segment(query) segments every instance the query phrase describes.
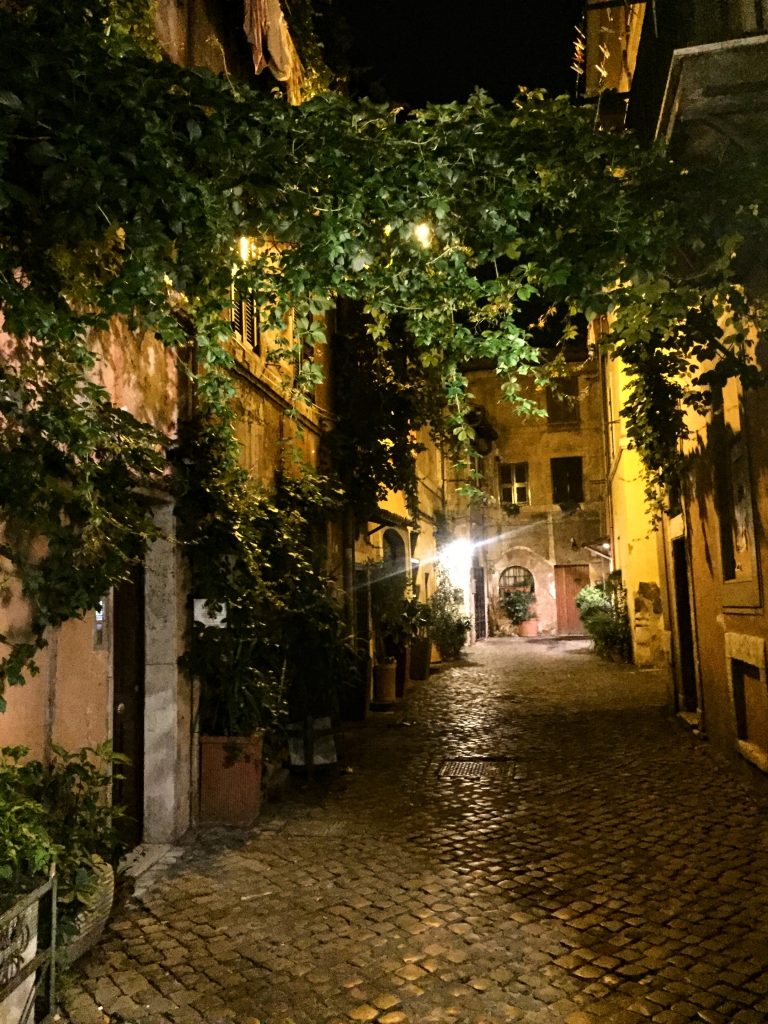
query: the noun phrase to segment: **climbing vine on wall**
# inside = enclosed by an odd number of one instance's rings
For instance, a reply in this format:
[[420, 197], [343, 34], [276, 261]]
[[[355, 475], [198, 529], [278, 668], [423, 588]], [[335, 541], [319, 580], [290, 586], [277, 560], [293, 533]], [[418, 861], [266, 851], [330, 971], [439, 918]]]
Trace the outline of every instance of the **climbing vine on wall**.
[[[159, 58], [149, 33], [148, 5], [136, 0], [128, 7], [103, 0], [5, 0], [0, 6], [0, 29], [6, 53], [0, 103], [0, 295], [6, 330], [17, 339], [35, 339], [4, 359], [1, 470], [8, 478], [19, 444], [50, 448], [67, 465], [66, 487], [38, 461], [28, 486], [49, 496], [40, 530], [72, 558], [89, 551], [88, 565], [106, 567], [85, 593], [60, 580], [56, 605], [21, 547], [3, 552], [19, 570], [41, 627], [81, 611], [125, 566], [113, 553], [130, 536], [146, 542], [148, 519], [136, 485], [156, 477], [159, 448], [143, 427], [111, 408], [107, 394], [88, 383], [90, 336], [117, 315], [181, 352], [194, 351], [206, 399], [222, 412], [229, 400], [226, 307], [231, 283], [254, 292], [266, 326], [282, 327], [293, 310], [295, 348], [324, 341], [318, 317], [342, 297], [363, 305], [370, 337], [384, 354], [392, 344], [392, 322], [410, 345], [409, 380], [441, 398], [429, 406], [432, 422], [461, 443], [472, 443], [465, 364], [474, 357], [495, 360], [503, 394], [525, 412], [523, 381], [544, 382], [551, 371], [520, 318], [520, 306], [537, 296], [569, 317], [612, 315], [608, 343], [623, 357], [631, 380], [627, 411], [632, 440], [645, 460], [652, 490], [662, 486], [675, 467], [684, 423], [680, 404], [706, 408], [711, 387], [734, 373], [753, 384], [759, 374], [749, 361], [748, 330], [766, 319], [761, 302], [744, 286], [750, 253], [757, 251], [766, 228], [766, 176], [744, 156], [686, 170], [657, 149], [643, 150], [629, 137], [594, 132], [590, 115], [561, 100], [524, 91], [510, 108], [484, 97], [407, 113], [322, 93], [297, 109], [202, 69], [183, 69]], [[28, 495], [13, 487], [1, 493], [7, 524], [23, 519]], [[83, 526], [57, 536], [56, 525], [77, 521], [66, 508], [66, 488], [79, 495]], [[239, 236], [272, 240], [241, 261], [235, 242]], [[75, 459], [86, 409], [93, 455]], [[14, 399], [32, 378], [40, 394], [29, 402]], [[56, 408], [44, 430], [34, 424], [51, 401]], [[16, 682], [20, 661], [8, 669]]]

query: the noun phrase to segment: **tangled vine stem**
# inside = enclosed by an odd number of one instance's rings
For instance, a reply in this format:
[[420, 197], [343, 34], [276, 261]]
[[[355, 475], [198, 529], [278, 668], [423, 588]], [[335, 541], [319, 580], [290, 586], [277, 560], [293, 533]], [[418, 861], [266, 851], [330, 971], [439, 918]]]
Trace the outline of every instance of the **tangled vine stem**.
[[[40, 359], [5, 357], [0, 386], [0, 492], [12, 565], [33, 605], [33, 635], [86, 609], [126, 570], [122, 549], [137, 557], [151, 532], [136, 484], [159, 473], [157, 438], [117, 409], [88, 381], [90, 336], [116, 316], [180, 349], [193, 338], [207, 400], [221, 411], [231, 399], [225, 372], [228, 329], [223, 313], [232, 283], [252, 290], [268, 327], [281, 328], [292, 309], [300, 342], [323, 343], [318, 316], [340, 297], [361, 303], [381, 359], [398, 380], [394, 337], [408, 338], [411, 411], [466, 447], [474, 439], [465, 419], [468, 383], [461, 369], [472, 358], [494, 359], [504, 395], [526, 412], [520, 379], [544, 383], [553, 369], [543, 361], [526, 305], [534, 298], [563, 310], [567, 319], [611, 316], [607, 341], [623, 359], [631, 384], [626, 412], [653, 489], [669, 479], [684, 426], [680, 403], [706, 408], [711, 390], [729, 376], [759, 379], [747, 356], [749, 330], [765, 323], [765, 307], [744, 288], [743, 271], [766, 232], [768, 179], [748, 158], [688, 170], [670, 161], [661, 149], [642, 149], [629, 137], [594, 132], [589, 113], [537, 92], [524, 92], [507, 108], [478, 92], [467, 101], [404, 113], [322, 92], [298, 109], [201, 69], [183, 69], [159, 58], [152, 40], [148, 0], [119, 4], [109, 0], [22, 0], [0, 5], [0, 28], [6, 52], [0, 106], [0, 299], [5, 329], [12, 337], [41, 339]], [[13, 541], [14, 529], [39, 504], [25, 534], [46, 537], [49, 551], [38, 563]], [[241, 236], [274, 240], [243, 264], [237, 259], [234, 241]], [[27, 655], [5, 663], [6, 675], [17, 683]]]

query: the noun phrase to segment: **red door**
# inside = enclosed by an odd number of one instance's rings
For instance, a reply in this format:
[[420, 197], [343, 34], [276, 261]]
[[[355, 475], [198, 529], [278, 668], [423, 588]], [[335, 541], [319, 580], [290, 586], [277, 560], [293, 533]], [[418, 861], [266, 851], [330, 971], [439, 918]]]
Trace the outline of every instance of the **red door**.
[[580, 590], [590, 583], [589, 566], [585, 564], [574, 565], [555, 565], [555, 579], [558, 633], [562, 635], [582, 635], [586, 632], [580, 619], [575, 599]]

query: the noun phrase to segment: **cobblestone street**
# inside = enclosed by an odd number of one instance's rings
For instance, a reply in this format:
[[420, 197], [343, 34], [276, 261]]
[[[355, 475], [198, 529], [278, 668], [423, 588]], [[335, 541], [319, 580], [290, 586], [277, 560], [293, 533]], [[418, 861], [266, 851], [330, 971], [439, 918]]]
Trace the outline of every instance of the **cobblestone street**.
[[105, 1021], [262, 1024], [328, 1024], [375, 1021], [385, 1024], [562, 1024], [693, 1024], [764, 1024], [768, 1019], [768, 819], [749, 791], [717, 764], [707, 747], [668, 718], [663, 681], [656, 673], [600, 662], [583, 643], [494, 639], [467, 650], [463, 661], [434, 673], [396, 710], [347, 729], [338, 739], [342, 768], [310, 785], [293, 779], [282, 801], [269, 803], [253, 831], [209, 831], [140, 880], [134, 897], [116, 914], [100, 945], [66, 981], [65, 1008], [74, 1024], [101, 1024]]

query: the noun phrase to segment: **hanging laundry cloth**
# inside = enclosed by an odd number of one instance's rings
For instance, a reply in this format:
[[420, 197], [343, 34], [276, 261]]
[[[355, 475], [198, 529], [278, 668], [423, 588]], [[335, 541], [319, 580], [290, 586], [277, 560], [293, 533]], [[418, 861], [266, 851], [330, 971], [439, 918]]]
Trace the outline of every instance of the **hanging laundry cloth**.
[[259, 74], [268, 68], [277, 80], [286, 83], [289, 102], [296, 104], [301, 101], [301, 92], [303, 69], [278, 0], [245, 0], [244, 30], [252, 51], [255, 72]]

